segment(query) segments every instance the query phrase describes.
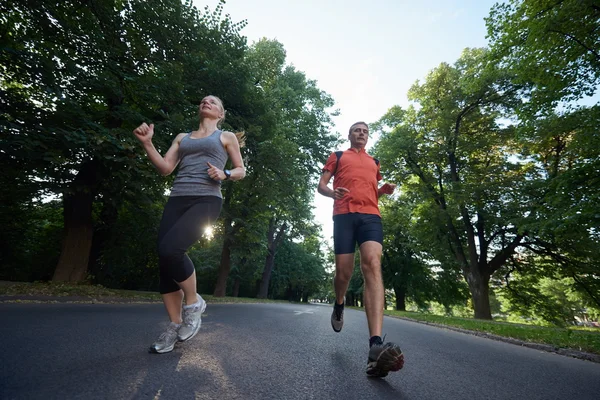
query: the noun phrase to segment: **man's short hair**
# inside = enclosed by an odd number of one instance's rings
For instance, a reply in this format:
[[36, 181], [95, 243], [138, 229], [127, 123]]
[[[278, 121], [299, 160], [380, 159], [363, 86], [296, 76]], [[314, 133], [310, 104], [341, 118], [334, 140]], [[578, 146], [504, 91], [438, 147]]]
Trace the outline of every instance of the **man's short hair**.
[[360, 122], [354, 122], [356, 123], [352, 124], [349, 130], [349, 134], [353, 132], [352, 131], [356, 125], [362, 124], [363, 125], [367, 126], [368, 129], [368, 124], [362, 121], [358, 121]]

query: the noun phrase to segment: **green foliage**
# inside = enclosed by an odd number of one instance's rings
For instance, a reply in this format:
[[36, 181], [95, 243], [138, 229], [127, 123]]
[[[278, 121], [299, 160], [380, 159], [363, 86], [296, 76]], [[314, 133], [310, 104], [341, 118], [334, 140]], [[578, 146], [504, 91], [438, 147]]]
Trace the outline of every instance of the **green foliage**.
[[[226, 188], [223, 214], [230, 227], [229, 233], [231, 240], [223, 245], [231, 247], [234, 272], [233, 280], [242, 275], [249, 277], [254, 274], [255, 279], [268, 281], [279, 242], [275, 238], [280, 231], [288, 239], [302, 240], [311, 235], [313, 230], [311, 205], [319, 172], [318, 165], [328, 155], [338, 138], [330, 132], [332, 125], [331, 116], [335, 114], [329, 110], [333, 105], [333, 99], [319, 88], [301, 72], [290, 66], [285, 66], [285, 51], [282, 44], [273, 40], [262, 39], [249, 48], [246, 58], [254, 88], [253, 95], [254, 114], [248, 117], [247, 139], [244, 154], [247, 166], [247, 178]], [[253, 261], [262, 250], [263, 262]], [[264, 267], [260, 270], [254, 269], [261, 263]]]
[[[3, 2], [1, 8], [3, 20], [0, 88], [4, 102], [0, 117], [3, 163], [20, 165], [19, 185], [30, 189], [32, 197], [44, 195], [64, 196], [66, 233], [74, 223], [91, 221], [90, 210], [97, 210], [94, 221], [96, 233], [115, 222], [120, 204], [126, 201], [131, 203], [161, 201], [168, 181], [158, 179], [151, 165], [140, 157], [140, 149], [130, 131], [142, 121], [154, 122], [157, 128], [156, 145], [163, 152], [170, 144], [174, 134], [190, 129], [196, 121], [197, 104], [204, 94], [216, 92], [226, 101], [232, 99], [234, 113], [244, 111], [233, 99], [245, 98], [247, 74], [243, 64], [246, 44], [238, 32], [246, 23], [233, 23], [228, 16], [222, 17], [222, 2], [213, 13], [200, 13], [188, 1], [114, 1], [99, 0], [86, 3], [68, 1], [60, 3], [45, 1]], [[104, 248], [104, 235], [95, 235], [93, 248]], [[71, 209], [84, 213], [72, 219]]]
[[385, 287], [395, 291], [396, 309], [402, 309], [407, 302], [416, 304], [419, 309], [426, 309], [433, 300], [443, 304], [449, 314], [452, 307], [465, 302], [468, 295], [468, 291], [457, 269], [446, 269], [440, 268], [437, 262], [432, 262], [427, 248], [421, 244], [420, 239], [426, 236], [420, 236], [419, 230], [422, 226], [418, 219], [418, 214], [408, 198], [401, 193], [396, 199], [383, 201], [382, 216], [384, 223], [384, 238], [382, 264], [383, 276]]
[[502, 126], [498, 120], [519, 103], [518, 90], [510, 84], [510, 75], [496, 68], [485, 49], [467, 49], [454, 65], [442, 64], [431, 72], [423, 83], [415, 83], [409, 92], [409, 99], [414, 103], [407, 110], [394, 107], [375, 125], [381, 132], [381, 138], [376, 147], [376, 153], [381, 161], [383, 174], [400, 183], [403, 196], [414, 204], [415, 229], [411, 233], [428, 246], [422, 246], [427, 255], [421, 258], [437, 260], [446, 272], [460, 270], [470, 286], [476, 314], [482, 318], [491, 318], [487, 294], [487, 280], [499, 268], [522, 239], [524, 232], [519, 230], [528, 214], [523, 189], [528, 177], [528, 167], [511, 159], [516, 147], [511, 128]]
[[359, 306], [363, 307], [364, 305], [362, 300], [364, 291], [364, 279], [361, 268], [360, 261], [360, 254], [357, 250], [355, 253], [353, 274], [350, 280], [346, 294], [346, 305], [353, 306]]
[[495, 283], [498, 289], [501, 306], [501, 314], [509, 316], [508, 321], [521, 321], [526, 320], [540, 324], [550, 324], [558, 326], [572, 325], [579, 321], [585, 321], [598, 318], [600, 307], [581, 289], [573, 278], [564, 278], [563, 270], [556, 265], [553, 261], [531, 253], [522, 255], [519, 261], [514, 260], [503, 272], [503, 280]]
[[197, 276], [197, 285], [199, 293], [212, 293], [216, 279], [217, 267], [219, 265], [224, 234], [223, 233], [222, 220], [213, 226], [213, 237], [210, 238], [205, 235], [187, 253], [194, 264]]
[[[190, 252], [208, 290], [214, 281], [222, 244], [228, 233], [233, 235], [234, 273], [252, 282], [263, 263], [266, 247], [266, 222], [275, 212], [279, 222], [288, 222], [290, 238], [305, 235], [312, 219], [310, 207], [318, 161], [325, 158], [336, 137], [331, 134], [330, 108], [334, 101], [299, 71], [285, 64], [283, 44], [265, 39], [249, 48], [240, 33], [247, 22], [233, 22], [224, 12], [224, 0], [212, 12], [207, 6], [202, 13], [189, 1], [98, 1], [85, 2], [5, 2], [0, 6], [2, 13], [0, 90], [5, 101], [0, 112], [2, 166], [15, 177], [2, 192], [3, 204], [11, 204], [0, 214], [8, 223], [11, 215], [18, 215], [8, 230], [3, 262], [9, 278], [27, 279], [24, 274], [15, 275], [16, 265], [27, 261], [20, 256], [18, 237], [31, 233], [26, 226], [37, 217], [27, 212], [33, 199], [44, 195], [63, 196], [66, 216], [69, 202], [77, 193], [90, 194], [94, 235], [89, 273], [93, 279], [111, 287], [157, 288], [155, 241], [165, 191], [172, 179], [161, 179], [142, 155], [130, 130], [142, 121], [156, 123], [155, 146], [164, 154], [176, 133], [192, 130], [197, 123], [197, 105], [202, 97], [213, 92], [223, 100], [228, 113], [224, 129], [247, 130], [247, 145], [242, 151], [248, 167], [247, 180], [224, 186], [226, 201], [222, 216], [235, 230], [219, 223], [214, 241], [201, 243]], [[46, 272], [51, 268], [56, 256], [47, 259]]]
[[546, 0], [511, 0], [495, 5], [486, 20], [491, 47], [495, 58], [504, 67], [514, 72], [516, 81], [529, 87], [526, 93], [529, 100], [521, 110], [530, 115], [537, 115], [552, 111], [558, 103], [568, 104], [585, 96], [591, 96], [596, 93], [600, 79], [600, 8], [595, 0], [568, 0], [564, 1]]
[[[523, 94], [527, 100], [514, 110], [519, 120], [516, 132], [522, 157], [530, 166], [532, 173], [528, 191], [534, 199], [530, 204], [532, 216], [522, 227], [536, 237], [525, 247], [543, 261], [537, 263], [551, 266], [551, 276], [564, 282], [567, 277], [572, 284], [570, 290], [576, 290], [596, 305], [600, 305], [600, 281], [598, 275], [600, 261], [598, 257], [600, 217], [597, 211], [599, 202], [600, 182], [598, 178], [600, 169], [599, 136], [597, 130], [600, 121], [598, 104], [592, 107], [580, 107], [576, 101], [596, 94], [600, 77], [600, 43], [598, 39], [600, 31], [600, 9], [595, 1], [549, 1], [514, 1], [494, 6], [487, 22], [493, 56], [497, 62], [514, 75], [513, 80], [524, 87]], [[561, 321], [565, 319], [563, 313], [544, 313], [549, 321]], [[523, 268], [530, 273], [534, 273], [531, 268]], [[537, 286], [536, 293], [542, 289]]]
[[275, 299], [283, 299], [291, 301], [306, 301], [322, 291], [323, 287], [327, 282], [324, 266], [324, 262], [317, 242], [314, 237], [299, 243], [287, 240], [282, 243], [277, 253], [275, 260], [275, 269], [270, 284], [270, 289], [271, 297]]
[[[520, 71], [498, 62], [498, 48], [492, 50], [467, 50], [453, 66], [442, 64], [430, 73], [424, 83], [413, 85], [408, 98], [415, 103], [406, 110], [394, 106], [375, 126], [383, 135], [376, 148], [385, 173], [401, 184], [400, 202], [411, 205], [411, 218], [405, 218], [404, 226], [416, 240], [412, 248], [418, 250], [421, 242], [428, 258], [438, 261], [445, 273], [455, 273], [458, 267], [477, 292], [477, 276], [492, 276], [507, 273], [503, 267], [516, 262], [524, 274], [514, 292], [528, 301], [512, 302], [511, 311], [524, 313], [525, 309], [550, 323], [563, 324], [569, 320], [564, 309], [571, 307], [566, 299], [549, 300], [539, 279], [540, 270], [557, 279], [569, 278], [570, 288], [589, 299], [589, 304], [599, 305], [600, 291], [598, 276], [599, 225], [597, 207], [600, 190], [598, 179], [598, 106], [560, 112], [545, 110], [543, 114], [530, 113], [533, 102], [527, 91], [543, 83], [533, 80], [527, 81]], [[525, 254], [534, 254], [541, 261], [526, 267]], [[567, 101], [574, 99], [563, 94], [552, 99]], [[518, 262], [509, 258], [518, 248], [520, 253]], [[542, 111], [540, 96], [535, 110]], [[507, 282], [498, 280], [500, 287]], [[542, 68], [532, 63], [529, 67]]]
[[29, 201], [21, 204], [5, 203], [3, 208], [0, 238], [2, 249], [0, 256], [0, 280], [10, 280], [27, 281], [46, 280], [51, 277], [60, 253], [61, 240], [63, 232], [62, 222], [61, 203], [54, 201], [45, 203]]
[[107, 240], [96, 269], [88, 271], [93, 275], [95, 282], [109, 288], [148, 290], [158, 290], [158, 260], [156, 254], [156, 245], [159, 225], [162, 213], [164, 202], [133, 203], [125, 202], [120, 207], [117, 220], [107, 228]]
[[520, 138], [525, 154], [535, 160], [532, 164], [536, 167], [537, 177], [530, 183], [537, 194], [537, 201], [533, 204], [532, 211], [538, 217], [526, 224], [526, 229], [536, 232], [538, 237], [527, 248], [543, 259], [545, 263], [553, 264], [560, 277], [570, 277], [574, 283], [573, 288], [588, 296], [596, 305], [600, 305], [600, 284], [598, 278], [600, 259], [597, 251], [600, 247], [600, 237], [597, 233], [600, 226], [600, 215], [598, 211], [600, 184], [597, 173], [600, 169], [600, 153], [597, 146], [600, 136], [597, 132], [597, 127], [600, 122], [599, 106], [594, 106], [563, 114], [558, 114], [538, 119], [522, 129]]
[[[25, 2], [10, 4], [6, 11], [9, 24], [3, 54], [3, 73], [2, 87], [9, 99], [20, 98], [25, 104], [8, 101], [5, 126], [16, 157], [30, 159], [29, 166], [35, 168], [35, 175], [45, 183], [39, 187], [60, 194], [86, 159], [96, 159], [99, 164], [99, 191], [108, 190], [117, 203], [116, 193], [137, 197], [143, 189], [138, 183], [145, 183], [144, 188], [150, 188], [152, 175], [145, 163], [139, 163], [135, 156], [138, 151], [130, 130], [143, 119], [157, 120], [160, 129], [173, 134], [183, 130], [183, 115], [191, 115], [202, 87], [194, 84], [203, 79], [198, 71], [220, 74], [218, 67], [208, 68], [206, 58], [189, 59], [191, 55], [227, 47], [226, 43], [217, 45], [199, 36], [202, 31], [214, 37], [209, 27], [198, 26], [198, 15], [178, 1], [166, 2], [121, 2], [115, 7], [113, 2], [94, 1], [88, 6], [79, 3]], [[232, 43], [229, 48], [239, 48], [240, 44]], [[164, 147], [170, 142], [168, 138], [162, 141]]]

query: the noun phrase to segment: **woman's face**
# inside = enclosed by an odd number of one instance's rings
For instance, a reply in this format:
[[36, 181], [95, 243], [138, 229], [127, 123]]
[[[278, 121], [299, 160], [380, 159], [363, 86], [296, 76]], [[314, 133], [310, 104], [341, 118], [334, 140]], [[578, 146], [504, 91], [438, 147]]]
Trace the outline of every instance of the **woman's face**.
[[214, 96], [207, 96], [203, 98], [199, 106], [199, 112], [202, 118], [207, 118], [220, 120], [224, 116], [224, 112], [222, 104], [220, 100]]

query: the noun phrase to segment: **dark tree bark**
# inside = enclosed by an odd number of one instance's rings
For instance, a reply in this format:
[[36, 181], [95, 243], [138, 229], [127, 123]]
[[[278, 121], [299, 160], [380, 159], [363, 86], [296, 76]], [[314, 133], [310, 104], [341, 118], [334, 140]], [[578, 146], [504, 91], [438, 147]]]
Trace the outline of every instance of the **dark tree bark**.
[[276, 252], [279, 245], [283, 239], [288, 224], [284, 221], [278, 229], [278, 222], [274, 217], [269, 221], [268, 238], [267, 236], [268, 244], [268, 251], [263, 272], [260, 283], [259, 291], [257, 295], [258, 298], [267, 298], [271, 274], [274, 266], [274, 261]]
[[395, 309], [399, 311], [406, 311], [406, 288], [402, 286], [395, 286], [394, 289], [396, 299], [395, 302], [396, 302]]
[[224, 297], [226, 293], [227, 282], [230, 271], [231, 265], [231, 256], [232, 228], [231, 224], [232, 222], [230, 218], [227, 218], [224, 223], [225, 228], [225, 232], [223, 245], [221, 255], [221, 259], [218, 276], [214, 292], [214, 297]]
[[95, 195], [95, 190], [98, 184], [98, 163], [92, 159], [83, 163], [77, 175], [67, 191], [63, 195], [64, 236], [60, 258], [52, 279], [53, 281], [66, 282], [81, 282], [86, 279], [93, 236], [92, 207]]

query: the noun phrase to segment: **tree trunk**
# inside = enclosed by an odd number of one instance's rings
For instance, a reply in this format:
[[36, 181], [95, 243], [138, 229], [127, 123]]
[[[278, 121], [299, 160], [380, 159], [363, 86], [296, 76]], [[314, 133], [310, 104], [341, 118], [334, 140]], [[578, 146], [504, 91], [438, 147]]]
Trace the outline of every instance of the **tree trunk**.
[[467, 274], [466, 279], [471, 293], [474, 310], [474, 318], [479, 319], [492, 320], [491, 310], [489, 298], [489, 281], [490, 277], [479, 272], [469, 271]]
[[227, 219], [225, 222], [225, 236], [222, 249], [221, 256], [221, 260], [220, 264], [218, 277], [215, 288], [214, 293], [214, 297], [224, 297], [226, 293], [227, 282], [230, 270], [231, 264], [231, 220]]
[[287, 223], [285, 222], [280, 226], [276, 236], [274, 237], [277, 226], [277, 222], [275, 218], [271, 218], [269, 225], [267, 241], [268, 239], [268, 253], [265, 261], [265, 265], [261, 279], [257, 298], [267, 298], [271, 274], [273, 269], [276, 250], [283, 238], [285, 231], [287, 228]]
[[88, 265], [88, 270], [91, 275], [95, 277], [95, 283], [103, 283], [112, 274], [109, 266], [103, 266], [108, 268], [103, 270], [100, 261], [106, 243], [110, 237], [111, 230], [118, 218], [118, 211], [115, 206], [106, 201], [100, 214], [100, 220], [94, 227], [94, 231]]
[[406, 291], [404, 287], [394, 287], [394, 289], [396, 300], [396, 305], [395, 309], [399, 311], [406, 311]]
[[224, 297], [226, 294], [227, 282], [231, 266], [231, 248], [235, 234], [234, 228], [232, 225], [232, 217], [228, 213], [229, 208], [233, 194], [233, 185], [228, 185], [225, 190], [223, 208], [225, 212], [224, 225], [224, 237], [218, 276], [214, 292], [214, 297]]
[[232, 297], [237, 297], [239, 296], [239, 292], [241, 281], [239, 276], [235, 278], [233, 287], [232, 292]]
[[273, 251], [269, 248], [268, 253], [265, 262], [265, 266], [262, 275], [260, 283], [259, 291], [256, 298], [267, 298], [268, 294], [268, 288], [269, 286], [271, 273], [274, 265], [274, 259], [275, 255]]
[[83, 282], [87, 276], [87, 271], [93, 235], [92, 214], [92, 209], [97, 183], [97, 162], [91, 160], [83, 163], [81, 168], [69, 189], [63, 196], [64, 236], [61, 253], [52, 281], [67, 282]]

